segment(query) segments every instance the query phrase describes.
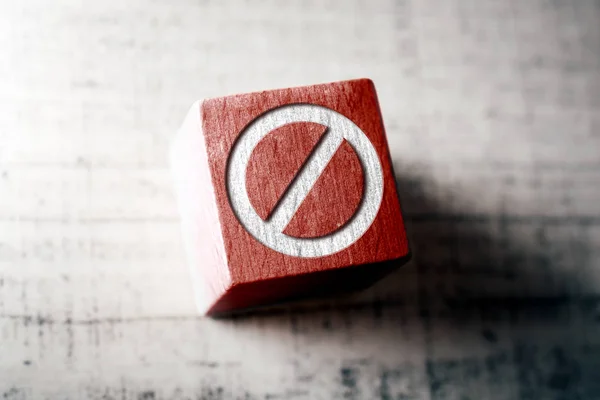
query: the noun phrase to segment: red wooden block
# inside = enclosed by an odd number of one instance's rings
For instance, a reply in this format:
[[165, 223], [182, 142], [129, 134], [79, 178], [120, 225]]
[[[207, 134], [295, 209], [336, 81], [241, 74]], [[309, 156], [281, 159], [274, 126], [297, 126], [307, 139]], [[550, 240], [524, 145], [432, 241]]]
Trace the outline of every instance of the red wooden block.
[[192, 106], [171, 148], [171, 159], [182, 222], [183, 239], [195, 287], [196, 299], [200, 313], [214, 315], [315, 294], [328, 294], [367, 286], [407, 260], [410, 254], [397, 194], [389, 152], [374, 86], [369, 79], [356, 80], [238, 95], [201, 101]]

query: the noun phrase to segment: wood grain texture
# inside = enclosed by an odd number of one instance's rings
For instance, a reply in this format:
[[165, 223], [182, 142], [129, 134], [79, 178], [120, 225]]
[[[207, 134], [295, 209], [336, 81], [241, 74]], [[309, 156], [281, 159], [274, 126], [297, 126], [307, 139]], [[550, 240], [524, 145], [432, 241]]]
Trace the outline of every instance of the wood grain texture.
[[[327, 126], [309, 122], [294, 122], [276, 129], [261, 140], [253, 151], [246, 172], [246, 188], [251, 204], [259, 216], [265, 221], [269, 218], [286, 190], [304, 165], [318, 143], [326, 132]], [[354, 215], [363, 196], [364, 178], [361, 164], [353, 148], [345, 140], [329, 162], [319, 178], [283, 231], [286, 235], [303, 238], [326, 236], [339, 229]]]
[[[217, 199], [231, 276], [234, 284], [320, 271], [329, 269], [401, 258], [408, 254], [408, 247], [392, 171], [389, 153], [373, 85], [366, 79], [313, 86], [276, 90], [215, 99], [205, 100], [202, 107], [203, 132], [206, 140], [212, 177]], [[348, 117], [363, 130], [377, 151], [382, 167], [384, 178], [384, 197], [375, 220], [367, 231], [354, 245], [333, 255], [316, 259], [292, 258], [273, 251], [256, 241], [239, 222], [230, 207], [224, 178], [229, 152], [243, 128], [258, 116], [270, 110], [286, 104], [305, 103], [325, 106]], [[247, 254], [253, 254], [252, 266], [247, 263]]]
[[[0, 3], [0, 362], [0, 396], [9, 399], [325, 399], [598, 399], [600, 251], [599, 175], [600, 43], [599, 6], [595, 0], [567, 1], [299, 1], [115, 1], [89, 2], [26, 0]], [[189, 105], [198, 98], [353, 78], [370, 75], [377, 88], [414, 257], [411, 263], [360, 295], [273, 309], [268, 313], [217, 321], [197, 317], [180, 234], [180, 224], [165, 152]]]
[[246, 172], [246, 188], [252, 205], [260, 217], [264, 220], [269, 218], [278, 202], [325, 132], [327, 128], [318, 124], [307, 122], [297, 122], [285, 125], [273, 131], [260, 141], [252, 153]]
[[[301, 296], [311, 284], [296, 284], [293, 279], [273, 280], [301, 275], [304, 282], [311, 282], [320, 291], [333, 283], [304, 277], [304, 275], [330, 270], [369, 264], [374, 276], [381, 277], [377, 263], [394, 260], [398, 266], [410, 256], [385, 134], [374, 87], [371, 81], [365, 79], [277, 90], [205, 100], [201, 107], [202, 132], [196, 133], [204, 135], [212, 179], [227, 258], [228, 272], [232, 279], [232, 287], [268, 280], [271, 284], [263, 286], [261, 296], [249, 295], [246, 307], [259, 305], [256, 301], [271, 302]], [[304, 258], [289, 256], [267, 247], [250, 234], [232, 208], [225, 178], [231, 150], [246, 126], [250, 125], [257, 117], [277, 108], [298, 103], [319, 105], [338, 112], [353, 121], [364, 133], [374, 147], [383, 171], [383, 199], [374, 220], [363, 235], [347, 248], [323, 257]], [[342, 143], [298, 210], [300, 221], [292, 219], [290, 228], [296, 237], [313, 236], [319, 232], [310, 228], [310, 222], [320, 223], [328, 230], [337, 229], [351, 218], [358, 204], [355, 194], [363, 183], [360, 161], [357, 167], [347, 153], [354, 154], [354, 149], [346, 143]], [[209, 313], [228, 311], [223, 304], [245, 306], [241, 293], [248, 292], [241, 288], [224, 294], [223, 297], [236, 296], [237, 300], [224, 299], [221, 305], [218, 299]], [[266, 175], [272, 180], [283, 180], [277, 186], [286, 188], [290, 181], [288, 172], [280, 177], [278, 169], [264, 169], [252, 172]], [[335, 291], [345, 286], [355, 287], [358, 283], [349, 276], [346, 280], [340, 270], [335, 283]], [[208, 263], [191, 267], [214, 269], [218, 267]], [[322, 220], [306, 220], [307, 213]], [[288, 293], [276, 287], [285, 283]], [[314, 138], [305, 147], [314, 148]], [[275, 155], [285, 160], [286, 152]], [[364, 284], [372, 283], [372, 279], [363, 279]], [[248, 195], [257, 199], [260, 194]], [[325, 207], [319, 212], [316, 205]], [[322, 185], [334, 185], [331, 189]], [[355, 175], [347, 178], [351, 172]]]
[[349, 221], [356, 212], [363, 197], [364, 189], [364, 177], [361, 163], [352, 146], [345, 139], [329, 162], [311, 190], [303, 201], [283, 232], [288, 235], [301, 238], [322, 237], [336, 232]]

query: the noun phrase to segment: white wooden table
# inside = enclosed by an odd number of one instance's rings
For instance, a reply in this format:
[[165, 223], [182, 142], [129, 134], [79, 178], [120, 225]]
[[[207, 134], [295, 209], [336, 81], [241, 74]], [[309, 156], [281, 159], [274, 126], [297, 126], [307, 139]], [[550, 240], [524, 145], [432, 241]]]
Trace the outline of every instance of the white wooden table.
[[[523, 1], [236, 1], [73, 1], [4, 1], [0, 5], [0, 398], [5, 399], [537, 399], [600, 399], [600, 2], [591, 0]], [[167, 146], [190, 104], [197, 98], [362, 77], [371, 77], [377, 85], [415, 255], [413, 262], [366, 292], [349, 297], [278, 308], [264, 314], [226, 320], [197, 318], [179, 236], [179, 224], [167, 166]]]

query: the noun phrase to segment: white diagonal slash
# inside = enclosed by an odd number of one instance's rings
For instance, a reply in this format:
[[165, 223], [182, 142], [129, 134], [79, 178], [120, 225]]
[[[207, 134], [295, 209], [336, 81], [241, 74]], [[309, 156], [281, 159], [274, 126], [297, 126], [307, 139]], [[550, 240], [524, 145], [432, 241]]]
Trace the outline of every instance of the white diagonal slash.
[[[346, 117], [330, 109], [321, 106], [306, 104], [293, 104], [271, 110], [257, 118], [241, 132], [229, 156], [226, 181], [230, 204], [242, 226], [260, 242], [271, 249], [291, 256], [304, 257], [320, 257], [336, 253], [350, 246], [366, 232], [377, 215], [383, 196], [383, 177], [381, 165], [376, 151], [369, 139], [359, 127]], [[328, 130], [282, 198], [271, 217], [266, 222], [257, 214], [250, 202], [246, 188], [245, 173], [252, 152], [256, 146], [267, 134], [280, 127], [293, 122], [313, 122], [326, 126]], [[305, 239], [288, 236], [282, 232], [296, 212], [341, 144], [345, 138], [357, 153], [365, 174], [365, 185], [362, 202], [351, 220], [339, 230], [330, 235], [318, 238]], [[265, 171], [265, 173], [277, 173], [277, 171]]]
[[304, 166], [300, 171], [282, 197], [278, 205], [270, 218], [270, 222], [277, 231], [282, 232], [295, 214], [303, 201], [308, 194], [343, 141], [343, 137], [339, 135], [339, 131], [333, 132], [327, 130], [324, 136], [310, 155]]

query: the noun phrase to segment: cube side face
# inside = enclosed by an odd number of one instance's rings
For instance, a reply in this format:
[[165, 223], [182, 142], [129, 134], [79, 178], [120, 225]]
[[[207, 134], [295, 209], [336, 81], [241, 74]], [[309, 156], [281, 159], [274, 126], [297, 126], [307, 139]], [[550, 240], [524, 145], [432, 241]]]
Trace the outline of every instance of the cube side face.
[[[305, 274], [352, 266], [369, 264], [376, 269], [378, 262], [404, 258], [409, 255], [409, 248], [397, 193], [388, 146], [374, 85], [368, 78], [313, 86], [276, 90], [205, 100], [201, 105], [202, 127], [208, 151], [209, 163], [225, 245], [225, 249], [233, 285]], [[357, 126], [371, 144], [380, 167], [379, 176], [382, 193], [373, 218], [353, 242], [338, 251], [320, 256], [306, 257], [286, 254], [267, 244], [255, 234], [249, 233], [248, 226], [241, 222], [243, 215], [233, 209], [231, 199], [232, 194], [228, 182], [235, 146], [241, 146], [242, 139], [262, 117], [277, 119], [274, 115], [291, 105], [307, 105], [317, 107], [327, 113], [340, 114]], [[277, 171], [263, 171], [277, 179]], [[295, 115], [289, 120], [282, 123], [297, 122]], [[363, 156], [363, 170], [370, 165], [365, 165]], [[338, 181], [343, 181], [344, 177], [340, 176]]]
[[210, 175], [207, 151], [200, 118], [200, 102], [196, 102], [190, 109], [170, 148], [169, 158], [181, 222], [182, 239], [193, 285], [196, 307], [201, 314], [205, 314], [224, 292], [230, 287], [231, 283], [218, 213], [215, 193]]
[[336, 295], [341, 295], [367, 288], [407, 261], [410, 256], [406, 258], [378, 263], [375, 269], [372, 265], [363, 265], [345, 268], [331, 269], [312, 273], [258, 281], [235, 285], [216, 302], [207, 314], [213, 316], [228, 315], [239, 312], [247, 312], [268, 305], [280, 304], [284, 302], [306, 299], [316, 297], [321, 299]]

